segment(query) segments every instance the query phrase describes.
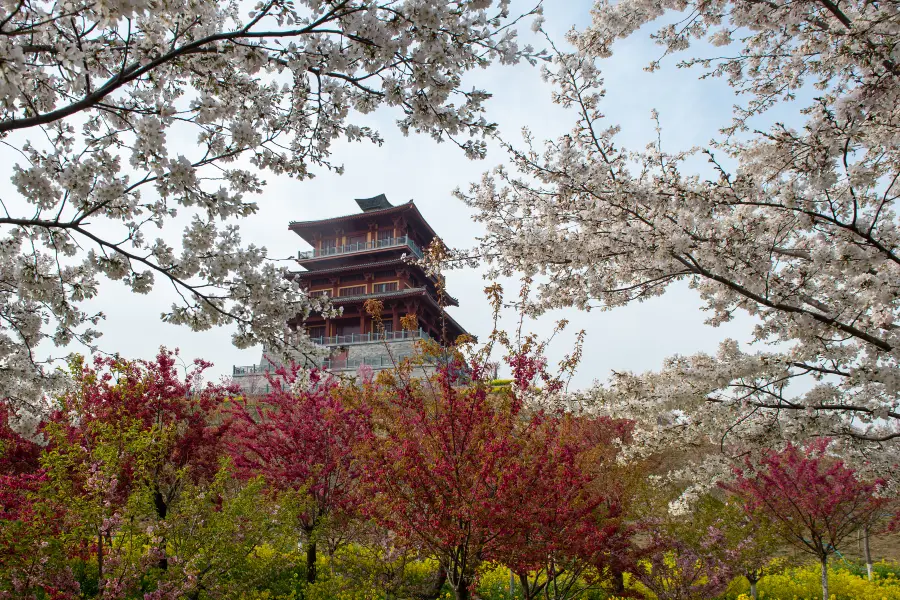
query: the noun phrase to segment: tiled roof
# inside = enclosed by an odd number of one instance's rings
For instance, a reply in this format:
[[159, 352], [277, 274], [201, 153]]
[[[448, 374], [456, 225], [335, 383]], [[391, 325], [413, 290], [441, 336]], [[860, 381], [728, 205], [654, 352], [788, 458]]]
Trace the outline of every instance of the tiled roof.
[[375, 216], [406, 212], [411, 210], [428, 232], [434, 237], [438, 237], [437, 235], [424, 218], [412, 200], [407, 203], [382, 209], [378, 209], [346, 215], [324, 219], [307, 221], [291, 221], [289, 225], [289, 229], [299, 233], [299, 230], [307, 229], [329, 224], [355, 220], [360, 219], [370, 219]]
[[332, 304], [339, 304], [373, 298], [376, 299], [391, 299], [415, 296], [427, 293], [427, 289], [423, 287], [409, 288], [388, 292], [365, 294], [354, 296], [339, 296], [331, 298]]
[[401, 258], [396, 258], [390, 260], [373, 262], [332, 268], [313, 271], [296, 271], [289, 274], [295, 276], [301, 279], [305, 279], [329, 274], [346, 272], [363, 268], [377, 268], [404, 264], [409, 265], [413, 265]]
[[[429, 298], [436, 307], [440, 307], [425, 287], [416, 287], [387, 292], [372, 293], [354, 296], [339, 296], [331, 298], [332, 304], [339, 304], [367, 299], [392, 299], [416, 296], [424, 294]], [[450, 306], [459, 306], [458, 300], [448, 294], [444, 294]]]
[[355, 201], [362, 211], [368, 212], [392, 207], [385, 195], [383, 193], [371, 198], [361, 199], [356, 199]]
[[338, 216], [324, 219], [303, 221], [290, 221], [289, 225], [289, 229], [296, 229], [303, 228], [358, 218], [371, 218], [372, 216], [390, 214], [407, 211], [413, 205], [413, 201], [411, 200], [407, 203], [387, 208]]

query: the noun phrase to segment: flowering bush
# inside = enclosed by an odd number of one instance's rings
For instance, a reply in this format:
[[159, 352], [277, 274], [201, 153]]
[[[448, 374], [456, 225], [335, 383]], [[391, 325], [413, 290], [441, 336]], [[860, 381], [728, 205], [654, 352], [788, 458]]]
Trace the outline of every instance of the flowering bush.
[[[865, 576], [859, 576], [846, 567], [829, 568], [830, 597], [835, 600], [900, 600], [900, 578], [890, 571], [883, 577], [877, 577], [870, 583]], [[821, 598], [820, 578], [821, 574], [819, 565], [809, 565], [788, 570], [765, 577], [758, 583], [759, 597], [764, 600], [801, 600]], [[749, 589], [746, 580], [735, 580], [724, 598], [730, 600], [749, 600]], [[888, 567], [891, 563], [880, 563]]]
[[[463, 349], [438, 348], [444, 360], [427, 379], [410, 377], [411, 365], [352, 383], [292, 368], [271, 381], [274, 392], [251, 402], [232, 396], [232, 388], [199, 384], [202, 361], [180, 378], [174, 354], [162, 350], [155, 361], [72, 360], [73, 380], [80, 384], [58, 400], [58, 408], [40, 429], [45, 445], [27, 442], [0, 420], [0, 600], [470, 600], [605, 600], [611, 596], [660, 600], [737, 600], [748, 590], [745, 577], [758, 581], [758, 598], [809, 598], [820, 574], [815, 568], [789, 570], [768, 560], [779, 551], [779, 540], [732, 503], [740, 494], [722, 498], [711, 493], [692, 505], [689, 520], [667, 510], [678, 483], [654, 484], [647, 464], [622, 459], [631, 439], [631, 422], [555, 407], [559, 378], [547, 376], [541, 346], [525, 338], [519, 349], [510, 349], [515, 376], [509, 386], [495, 386], [484, 363], [466, 357]], [[830, 457], [817, 463], [789, 448], [770, 464], [806, 468], [762, 473], [799, 488], [799, 496], [786, 496], [794, 505], [807, 507], [864, 491], [850, 509], [866, 509], [871, 488], [853, 486], [852, 472]], [[900, 567], [878, 564], [874, 583], [865, 580], [862, 572], [834, 565], [832, 597], [900, 599]], [[846, 522], [849, 508], [838, 502], [840, 520], [825, 512], [827, 524]], [[766, 486], [755, 498], [775, 503], [776, 491]], [[758, 482], [746, 472], [738, 484]], [[841, 535], [834, 535], [829, 546], [840, 546]]]

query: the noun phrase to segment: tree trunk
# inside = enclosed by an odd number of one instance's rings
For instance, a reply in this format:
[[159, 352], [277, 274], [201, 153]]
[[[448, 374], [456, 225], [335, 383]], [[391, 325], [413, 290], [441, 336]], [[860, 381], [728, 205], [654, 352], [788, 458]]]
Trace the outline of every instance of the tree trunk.
[[750, 595], [753, 600], [758, 600], [757, 579], [748, 578], [749, 583], [750, 587]]
[[469, 583], [466, 578], [461, 578], [454, 587], [455, 600], [470, 600], [470, 596]]
[[313, 541], [309, 541], [306, 548], [307, 578], [307, 583], [314, 583], [316, 580], [316, 560], [317, 556], [316, 549], [316, 543]]
[[821, 579], [823, 594], [823, 600], [829, 600], [828, 582], [827, 559], [827, 555], [823, 555], [821, 558], [821, 566], [822, 570]]
[[873, 565], [870, 547], [870, 543], [869, 528], [867, 524], [863, 528], [863, 547], [864, 555], [867, 571], [868, 580], [873, 582]]
[[[158, 489], [154, 493], [154, 505], [159, 521], [165, 520], [167, 513], [167, 504], [163, 495]], [[166, 571], [168, 567], [168, 561], [166, 553], [166, 539], [162, 537], [158, 550], [160, 553], [160, 558], [157, 565], [159, 569]]]
[[613, 575], [612, 585], [614, 595], [624, 595], [626, 591], [623, 571], [615, 571]]
[[440, 596], [443, 586], [447, 579], [447, 572], [443, 565], [440, 565], [435, 575], [424, 592], [416, 596], [417, 600], [437, 600]]
[[98, 593], [102, 596], [104, 585], [104, 557], [103, 536], [102, 531], [98, 530], [97, 541], [97, 554], [98, 576]]
[[[518, 573], [519, 584], [522, 594], [522, 600], [534, 600], [540, 597], [541, 591], [547, 592], [546, 587], [548, 583], [541, 584], [536, 577], [533, 584], [529, 581], [527, 572], [523, 573]], [[509, 598], [512, 600], [515, 594], [515, 581], [511, 576]]]

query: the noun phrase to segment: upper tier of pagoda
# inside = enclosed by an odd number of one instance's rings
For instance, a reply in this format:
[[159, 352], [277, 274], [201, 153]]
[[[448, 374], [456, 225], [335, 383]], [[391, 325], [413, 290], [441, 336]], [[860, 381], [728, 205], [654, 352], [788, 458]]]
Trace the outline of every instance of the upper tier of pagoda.
[[458, 306], [458, 301], [443, 290], [443, 280], [430, 275], [410, 258], [423, 258], [422, 249], [428, 246], [437, 236], [412, 201], [393, 207], [383, 194], [372, 198], [356, 200], [362, 212], [326, 219], [290, 223], [289, 228], [311, 245], [313, 250], [299, 252], [297, 261], [305, 269], [291, 274], [308, 294], [329, 296], [333, 305], [343, 308], [342, 316], [329, 320], [311, 314], [303, 323], [312, 338], [342, 342], [360, 339], [364, 341], [377, 334], [366, 314], [364, 303], [370, 299], [382, 300], [385, 320], [381, 325], [390, 332], [398, 332], [400, 316], [415, 314], [420, 331], [443, 342], [451, 342], [466, 331], [442, 310], [444, 306]]
[[428, 246], [437, 236], [412, 201], [396, 206], [391, 205], [383, 194], [372, 198], [355, 200], [363, 212], [348, 215], [311, 221], [291, 222], [289, 228], [311, 245], [313, 250], [298, 252], [298, 262], [309, 271], [327, 270], [400, 257], [405, 254], [423, 258], [422, 249]]

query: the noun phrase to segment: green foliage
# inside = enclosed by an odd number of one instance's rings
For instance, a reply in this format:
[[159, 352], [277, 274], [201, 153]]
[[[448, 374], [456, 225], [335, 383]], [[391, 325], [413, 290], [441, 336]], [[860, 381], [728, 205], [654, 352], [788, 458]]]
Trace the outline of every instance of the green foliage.
[[278, 581], [293, 564], [297, 557], [291, 550], [296, 547], [296, 538], [293, 526], [295, 521], [291, 503], [281, 504], [266, 496], [264, 483], [260, 478], [243, 485], [235, 485], [232, 471], [226, 462], [209, 485], [188, 485], [177, 502], [173, 503], [170, 516], [159, 525], [159, 536], [165, 540], [169, 556], [167, 572], [158, 574], [160, 582], [191, 582], [191, 586], [212, 597], [226, 597], [242, 590], [250, 591], [269, 588], [269, 582]]
[[421, 597], [432, 587], [439, 565], [438, 561], [394, 546], [353, 544], [342, 545], [332, 553], [319, 553], [317, 563], [317, 581], [311, 584], [306, 582], [304, 565], [299, 552], [293, 557], [296, 567], [288, 578], [282, 577], [280, 583], [260, 588], [245, 597], [255, 600], [384, 600]]
[[[520, 583], [516, 580], [510, 581], [510, 571], [506, 566], [494, 563], [486, 566], [480, 570], [477, 582], [477, 597], [481, 600], [510, 600], [510, 586], [512, 582], [512, 600], [522, 600], [524, 596]], [[582, 580], [579, 587], [582, 591], [576, 596], [581, 600], [604, 600], [610, 597], [608, 592], [595, 586], [590, 582]], [[553, 591], [547, 592], [552, 596]], [[540, 583], [544, 579], [538, 579]]]
[[[479, 574], [478, 580], [477, 595], [483, 600], [509, 600], [510, 596], [510, 572], [508, 568], [502, 565], [496, 564], [492, 564], [483, 568]], [[522, 600], [523, 596], [521, 588], [517, 582], [513, 581], [512, 599], [517, 600]]]
[[[876, 580], [885, 580], [891, 578], [900, 582], [900, 563], [885, 561], [880, 561], [873, 564], [873, 575]], [[842, 561], [833, 563], [833, 570], [845, 570], [856, 576], [863, 578], [867, 578], [867, 571], [865, 563], [853, 561], [852, 562]]]

